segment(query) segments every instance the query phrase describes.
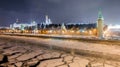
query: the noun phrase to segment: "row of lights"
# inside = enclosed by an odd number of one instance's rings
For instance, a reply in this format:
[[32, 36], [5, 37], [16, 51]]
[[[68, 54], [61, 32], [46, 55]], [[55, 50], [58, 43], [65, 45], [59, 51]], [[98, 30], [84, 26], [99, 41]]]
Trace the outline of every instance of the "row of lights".
[[75, 34], [88, 35], [96, 35], [97, 33], [97, 29], [92, 29], [88, 30], [82, 30], [84, 31], [76, 30], [0, 30], [0, 32], [5, 33], [30, 33], [43, 34], [70, 34], [74, 35]]

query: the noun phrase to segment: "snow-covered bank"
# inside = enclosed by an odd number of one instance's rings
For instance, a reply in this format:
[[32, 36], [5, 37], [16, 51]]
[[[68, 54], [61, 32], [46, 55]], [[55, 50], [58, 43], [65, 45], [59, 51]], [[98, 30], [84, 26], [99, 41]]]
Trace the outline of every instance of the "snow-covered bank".
[[61, 35], [55, 34], [57, 35], [53, 34], [48, 35], [50, 34], [30, 34], [22, 33], [24, 34], [16, 33], [11, 34], [13, 33], [7, 33], [3, 35], [19, 36], [31, 37], [44, 38], [48, 38], [46, 39], [50, 38], [51, 40], [51, 38], [56, 39], [60, 39], [64, 40], [62, 39], [67, 40], [73, 40], [85, 42], [92, 43], [102, 44], [111, 45], [120, 45], [120, 40], [107, 40], [103, 38], [104, 39], [100, 39], [95, 36], [87, 36], [73, 35]]

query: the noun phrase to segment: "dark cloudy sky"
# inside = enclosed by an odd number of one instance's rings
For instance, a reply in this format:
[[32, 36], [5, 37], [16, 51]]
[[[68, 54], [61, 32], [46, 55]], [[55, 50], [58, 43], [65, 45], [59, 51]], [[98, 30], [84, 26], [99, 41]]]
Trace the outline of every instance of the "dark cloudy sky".
[[42, 22], [44, 21], [44, 17], [47, 13], [51, 19], [53, 23], [69, 23], [73, 22], [74, 23], [81, 22], [85, 23], [86, 22], [96, 22], [98, 14], [98, 9], [101, 7], [104, 18], [105, 24], [120, 24], [120, 0], [0, 0], [0, 26], [9, 26], [9, 24], [14, 23], [17, 18], [18, 18], [20, 22], [25, 23], [29, 23], [33, 20], [34, 20], [38, 23]]

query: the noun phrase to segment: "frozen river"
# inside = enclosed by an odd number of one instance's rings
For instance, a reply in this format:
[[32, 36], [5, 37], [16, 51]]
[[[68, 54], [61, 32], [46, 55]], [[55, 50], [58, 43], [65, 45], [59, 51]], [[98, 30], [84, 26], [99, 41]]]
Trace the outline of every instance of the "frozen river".
[[[21, 43], [11, 42], [3, 40], [0, 39], [0, 54], [3, 55], [7, 55], [8, 57], [8, 62], [6, 63], [0, 63], [0, 66], [17, 67], [85, 67], [89, 65], [91, 65], [93, 67], [120, 67], [120, 62], [118, 61], [112, 61], [98, 58], [88, 57], [77, 55], [73, 55], [66, 53], [62, 51], [58, 51], [52, 50], [48, 48], [43, 48], [37, 45], [31, 44], [33, 45], [30, 45], [26, 43]], [[60, 40], [56, 40], [56, 43], [60, 44], [61, 43], [63, 42], [58, 43], [59, 41]], [[47, 42], [45, 43], [49, 43], [49, 44], [51, 43]]]

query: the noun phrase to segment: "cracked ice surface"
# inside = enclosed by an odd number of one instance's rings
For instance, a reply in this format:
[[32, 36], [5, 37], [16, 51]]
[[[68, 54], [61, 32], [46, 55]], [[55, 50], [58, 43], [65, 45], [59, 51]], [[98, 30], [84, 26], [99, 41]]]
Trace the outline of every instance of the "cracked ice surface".
[[[96, 66], [100, 66], [102, 67], [103, 65], [103, 60], [101, 63], [101, 61], [97, 59], [92, 58], [90, 59], [95, 60], [94, 63], [89, 59], [88, 58], [76, 55], [72, 56], [74, 55], [67, 54], [63, 52], [61, 52], [45, 49], [47, 48], [43, 48], [33, 45], [35, 46], [21, 44], [17, 43], [10, 43], [0, 42], [0, 51], [4, 51], [1, 53], [0, 54], [6, 54], [8, 55], [8, 59], [9, 63], [8, 61], [7, 65], [3, 63], [2, 65], [0, 62], [0, 66], [13, 67], [86, 67], [87, 64], [91, 62], [91, 66], [98, 67]], [[114, 62], [113, 64], [113, 61], [107, 61], [104, 63], [104, 67], [116, 67], [114, 66], [118, 67], [117, 66], [119, 67], [120, 63], [120, 62]], [[14, 45], [15, 44], [17, 45]], [[8, 47], [9, 46], [11, 47]]]

